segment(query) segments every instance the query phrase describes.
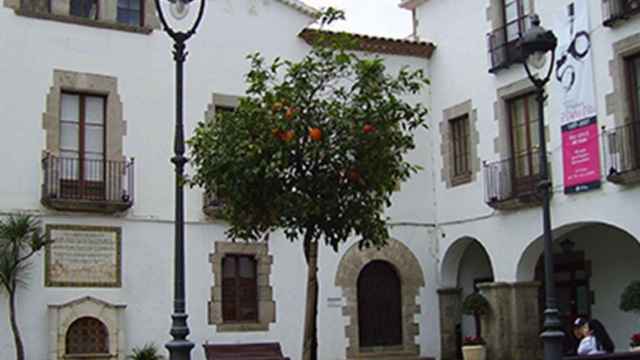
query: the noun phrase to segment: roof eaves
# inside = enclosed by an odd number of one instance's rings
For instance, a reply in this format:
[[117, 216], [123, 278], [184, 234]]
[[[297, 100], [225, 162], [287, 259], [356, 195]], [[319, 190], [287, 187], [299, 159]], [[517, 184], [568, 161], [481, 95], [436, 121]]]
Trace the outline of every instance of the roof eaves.
[[[430, 59], [435, 48], [434, 44], [430, 42], [405, 39], [398, 39], [365, 35], [361, 34], [347, 33], [358, 40], [357, 45], [353, 50], [366, 51], [366, 52], [390, 54], [394, 55], [409, 56]], [[319, 35], [323, 34], [328, 36], [344, 34], [346, 32], [339, 32], [309, 28], [305, 28], [298, 36], [311, 45], [315, 42]]]
[[304, 3], [303, 1], [299, 0], [276, 0], [278, 1], [288, 6], [289, 6], [302, 13], [313, 18], [318, 18], [322, 13], [317, 9]]
[[400, 4], [399, 5], [400, 8], [403, 8], [408, 10], [412, 10], [416, 8], [426, 2], [428, 0], [402, 0]]

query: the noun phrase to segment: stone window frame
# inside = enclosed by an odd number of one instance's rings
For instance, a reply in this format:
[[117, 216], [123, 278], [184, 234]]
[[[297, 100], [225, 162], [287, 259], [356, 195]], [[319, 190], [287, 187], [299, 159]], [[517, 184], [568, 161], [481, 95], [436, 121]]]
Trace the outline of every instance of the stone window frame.
[[[228, 95], [212, 92], [211, 102], [207, 105], [207, 109], [204, 114], [205, 122], [213, 122], [216, 118], [216, 107], [224, 107], [235, 108], [239, 107], [241, 96]], [[216, 219], [222, 219], [222, 212], [225, 204], [217, 197], [215, 193], [204, 191], [203, 194], [203, 206], [202, 208], [204, 213], [211, 218]]]
[[105, 161], [124, 161], [123, 142], [126, 132], [126, 123], [123, 118], [123, 107], [118, 90], [118, 81], [116, 77], [89, 73], [83, 73], [65, 70], [55, 69], [53, 75], [53, 83], [46, 98], [46, 109], [42, 116], [42, 127], [46, 133], [45, 153], [56, 156], [60, 156], [60, 130], [61, 96], [64, 91], [105, 96], [106, 100], [105, 135]]
[[[441, 179], [446, 183], [447, 189], [476, 181], [481, 168], [481, 161], [478, 154], [478, 147], [480, 139], [480, 134], [478, 130], [478, 120], [477, 109], [473, 108], [472, 99], [443, 110], [443, 120], [440, 124], [441, 143], [440, 150], [442, 157]], [[468, 138], [469, 169], [470, 171], [467, 175], [457, 176], [454, 174], [453, 157], [454, 152], [453, 147], [452, 134], [450, 128], [450, 122], [467, 115], [468, 127], [469, 131]]]
[[96, 20], [73, 16], [69, 14], [70, 0], [29, 0], [29, 2], [21, 3], [26, 0], [4, 0], [4, 7], [13, 9], [16, 14], [22, 16], [68, 23], [93, 27], [145, 34], [149, 34], [154, 30], [160, 29], [160, 22], [156, 15], [155, 4], [153, 0], [143, 0], [143, 22], [142, 26], [133, 26], [128, 24], [124, 24], [117, 21], [117, 1], [111, 0], [97, 0], [98, 4], [98, 19]]
[[[498, 134], [494, 139], [494, 152], [499, 155], [499, 160], [506, 160], [513, 156], [511, 141], [511, 134], [509, 110], [509, 101], [520, 96], [536, 91], [534, 84], [527, 77], [514, 82], [497, 89], [497, 100], [494, 104], [494, 116], [498, 126]], [[548, 146], [550, 141], [549, 130], [549, 122], [545, 122], [545, 137], [546, 143]], [[543, 111], [547, 110], [548, 104], [546, 102]]]
[[[269, 255], [267, 242], [241, 242], [217, 241], [214, 245], [214, 252], [210, 254], [209, 261], [211, 263], [214, 280], [214, 284], [211, 288], [211, 296], [208, 306], [208, 321], [210, 325], [215, 325], [218, 332], [253, 332], [268, 331], [271, 323], [276, 323], [276, 311], [272, 285], [270, 281], [274, 256]], [[228, 254], [254, 256], [257, 264], [258, 322], [224, 322], [222, 306], [222, 260]]]
[[95, 318], [104, 324], [108, 331], [109, 354], [99, 354], [94, 357], [106, 360], [126, 360], [126, 344], [124, 311], [127, 305], [116, 305], [88, 296], [58, 305], [48, 305], [48, 323], [49, 347], [47, 360], [69, 360], [85, 358], [87, 356], [66, 354], [66, 336], [70, 326], [77, 320], [86, 317]]
[[609, 74], [612, 79], [613, 85], [613, 91], [605, 96], [606, 108], [606, 114], [613, 117], [614, 121], [614, 127], [618, 128], [629, 123], [632, 117], [628, 86], [626, 62], [627, 58], [640, 54], [640, 32], [622, 39], [612, 44], [612, 58], [609, 62]]
[[[422, 268], [418, 259], [408, 247], [398, 240], [390, 239], [382, 251], [372, 248], [359, 250], [358, 244], [352, 245], [341, 258], [336, 272], [335, 286], [341, 288], [345, 302], [342, 308], [342, 315], [350, 319], [344, 329], [347, 338], [346, 359], [376, 358], [387, 358], [392, 354], [396, 356], [420, 356], [420, 345], [416, 342], [416, 338], [420, 333], [419, 324], [415, 319], [421, 312], [421, 306], [416, 302], [420, 289], [425, 286], [425, 282]], [[359, 332], [357, 286], [358, 277], [362, 269], [369, 263], [375, 260], [386, 261], [394, 267], [401, 281], [402, 305], [402, 317], [403, 325], [402, 332], [403, 344], [398, 346], [377, 347], [362, 349], [359, 344]]]
[[[486, 18], [491, 24], [491, 30], [495, 30], [504, 26], [504, 0], [489, 0], [489, 5], [486, 9]], [[528, 1], [530, 9], [530, 14], [534, 14], [536, 10], [535, 5], [535, 0], [521, 0], [524, 1]]]

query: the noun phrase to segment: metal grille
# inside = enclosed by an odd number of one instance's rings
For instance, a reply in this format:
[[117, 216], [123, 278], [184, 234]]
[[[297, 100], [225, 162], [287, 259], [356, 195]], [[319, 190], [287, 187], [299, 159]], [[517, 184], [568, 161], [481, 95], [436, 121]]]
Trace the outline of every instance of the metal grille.
[[69, 328], [66, 335], [66, 354], [105, 354], [109, 352], [108, 345], [108, 333], [105, 325], [100, 321], [94, 318], [88, 317], [84, 317], [73, 322]]

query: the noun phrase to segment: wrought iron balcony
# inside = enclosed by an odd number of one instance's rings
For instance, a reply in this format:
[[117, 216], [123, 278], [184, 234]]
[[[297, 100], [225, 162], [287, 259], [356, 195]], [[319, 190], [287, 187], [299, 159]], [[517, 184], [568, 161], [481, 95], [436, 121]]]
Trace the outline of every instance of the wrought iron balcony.
[[640, 13], [640, 0], [603, 0], [602, 4], [604, 21], [603, 19], [603, 25], [610, 27], [615, 26], [618, 22], [629, 19], [631, 17]]
[[224, 207], [224, 202], [217, 195], [214, 191], [205, 191], [203, 194], [203, 212], [208, 216], [212, 218], [218, 219], [222, 218], [222, 215]]
[[505, 210], [539, 205], [542, 199], [538, 197], [537, 185], [540, 179], [539, 174], [539, 151], [534, 151], [496, 162], [484, 162], [485, 198], [485, 202], [493, 208]]
[[42, 159], [43, 179], [41, 201], [47, 207], [58, 210], [112, 213], [128, 210], [133, 204], [134, 196], [134, 160], [117, 161], [70, 158], [59, 157], [49, 154]]
[[521, 61], [521, 56], [517, 46], [518, 41], [530, 25], [528, 16], [523, 16], [506, 24], [502, 27], [498, 28], [487, 34], [489, 54], [490, 66], [489, 72], [494, 73], [501, 69], [509, 67], [513, 64]]
[[635, 121], [611, 130], [604, 130], [603, 132], [605, 151], [605, 163], [608, 174], [607, 179], [612, 182], [620, 184], [630, 184], [640, 182], [640, 121]]

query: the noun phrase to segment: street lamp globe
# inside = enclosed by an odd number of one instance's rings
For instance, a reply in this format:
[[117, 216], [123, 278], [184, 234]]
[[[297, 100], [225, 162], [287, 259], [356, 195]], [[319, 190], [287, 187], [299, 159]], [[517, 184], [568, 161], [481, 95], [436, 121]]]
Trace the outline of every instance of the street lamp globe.
[[177, 20], [183, 19], [187, 16], [189, 12], [190, 4], [193, 0], [167, 0], [171, 3], [170, 6], [170, 12], [173, 18]]
[[538, 15], [535, 14], [531, 16], [531, 27], [523, 34], [519, 44], [520, 49], [523, 60], [536, 69], [540, 69], [545, 66], [546, 63], [547, 53], [554, 51], [557, 45], [557, 39], [553, 32], [542, 27], [540, 19]]

